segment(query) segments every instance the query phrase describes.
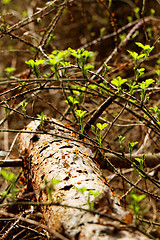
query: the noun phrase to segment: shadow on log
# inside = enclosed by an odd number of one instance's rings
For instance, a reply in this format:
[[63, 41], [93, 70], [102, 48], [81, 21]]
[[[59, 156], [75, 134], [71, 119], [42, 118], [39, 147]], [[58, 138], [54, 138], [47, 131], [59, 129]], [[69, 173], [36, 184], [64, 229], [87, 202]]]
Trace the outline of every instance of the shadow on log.
[[[55, 119], [50, 119], [46, 118], [44, 123], [43, 134], [38, 133], [41, 129], [40, 122], [37, 120], [30, 123], [26, 129], [28, 133], [21, 133], [19, 139], [19, 151], [22, 158], [26, 173], [32, 184], [38, 202], [48, 203], [51, 199], [56, 203], [60, 202], [61, 205], [65, 205], [77, 207], [85, 209], [89, 209], [87, 202], [90, 204], [94, 202], [94, 210], [107, 215], [111, 217], [112, 219], [102, 216], [73, 208], [68, 208], [61, 206], [41, 206], [41, 210], [43, 214], [48, 227], [59, 232], [70, 239], [86, 240], [90, 239], [95, 240], [99, 240], [103, 239], [107, 240], [116, 239], [149, 239], [141, 233], [115, 220], [114, 218], [124, 222], [129, 213], [120, 207], [116, 197], [114, 196], [102, 177], [101, 171], [92, 159], [93, 156], [91, 150], [75, 140], [71, 140], [75, 134], [71, 130], [67, 129]], [[44, 182], [50, 183], [52, 179], [57, 179], [61, 181], [55, 185], [51, 194], [50, 199], [45, 186]], [[82, 189], [84, 186], [86, 189], [83, 194], [76, 189]], [[91, 190], [95, 193], [100, 193], [96, 198], [92, 193], [91, 195]]]

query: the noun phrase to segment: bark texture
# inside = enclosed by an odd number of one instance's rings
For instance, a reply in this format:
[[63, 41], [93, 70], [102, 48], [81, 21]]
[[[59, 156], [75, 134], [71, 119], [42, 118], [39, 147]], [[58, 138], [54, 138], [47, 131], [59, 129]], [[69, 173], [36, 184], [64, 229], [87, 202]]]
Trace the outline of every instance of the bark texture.
[[[121, 208], [118, 203], [116, 197], [112, 195], [111, 191], [108, 186], [106, 186], [102, 177], [101, 172], [97, 165], [93, 162], [92, 158], [93, 156], [91, 150], [80, 143], [76, 142], [76, 138], [73, 132], [62, 127], [58, 121], [54, 119], [50, 119], [50, 121], [45, 121], [44, 126], [44, 131], [53, 135], [33, 133], [40, 131], [40, 122], [37, 120], [30, 123], [26, 129], [31, 133], [21, 133], [19, 140], [19, 149], [20, 155], [23, 159], [24, 165], [28, 173], [27, 177], [29, 177], [36, 195], [37, 201], [46, 202], [50, 201], [44, 185], [44, 178], [49, 182], [54, 179], [58, 179], [62, 181], [55, 185], [52, 195], [54, 202], [57, 202], [61, 199], [60, 203], [87, 209], [89, 208], [87, 204], [89, 190], [93, 190], [95, 192], [99, 191], [100, 195], [95, 199], [93, 195], [90, 195], [90, 202], [94, 200], [95, 204], [95, 209], [102, 213], [106, 213], [114, 217], [124, 220], [128, 213]], [[126, 240], [131, 239], [149, 239], [137, 231], [133, 231], [128, 227], [122, 225], [118, 222], [90, 213], [71, 208], [65, 208], [61, 206], [43, 206], [41, 209], [44, 215], [47, 225], [51, 228], [63, 234], [70, 239], [89, 240], [87, 239], [97, 240], [106, 239], [104, 240], [122, 239]], [[81, 188], [85, 186], [87, 190], [82, 194], [82, 193], [76, 190], [76, 188]]]

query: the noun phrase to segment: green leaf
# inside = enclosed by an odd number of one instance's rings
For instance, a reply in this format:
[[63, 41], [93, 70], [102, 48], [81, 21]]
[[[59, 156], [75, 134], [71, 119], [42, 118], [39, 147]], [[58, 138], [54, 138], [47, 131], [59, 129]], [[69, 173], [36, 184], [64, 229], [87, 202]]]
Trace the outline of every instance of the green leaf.
[[61, 182], [61, 180], [57, 179], [52, 179], [51, 182], [53, 186]]
[[137, 60], [143, 59], [146, 55], [145, 54], [141, 54], [137, 56]]
[[128, 16], [127, 19], [130, 24], [133, 20], [134, 19], [130, 16]]
[[98, 129], [102, 130], [106, 127], [107, 127], [108, 124], [107, 123], [101, 124], [102, 123], [98, 123], [96, 124], [97, 128], [100, 128]]
[[96, 197], [101, 194], [99, 191], [96, 191], [96, 192], [91, 189], [90, 188], [89, 193], [95, 197]]
[[135, 42], [135, 44], [143, 49], [146, 47], [142, 44], [143, 43], [138, 42]]
[[1, 193], [0, 191], [0, 195], [3, 197], [4, 197], [9, 193], [5, 190], [4, 189]]
[[136, 60], [138, 56], [139, 55], [135, 52], [127, 50], [133, 59]]
[[16, 68], [8, 67], [4, 69], [7, 73], [10, 73], [16, 70]]
[[72, 96], [68, 96], [68, 100], [65, 100], [66, 103], [69, 103], [74, 105], [75, 104], [79, 103], [80, 102], [73, 97]]
[[8, 175], [8, 181], [13, 181], [15, 178], [15, 174], [11, 172], [9, 172]]
[[157, 75], [160, 75], [160, 69], [159, 69], [155, 71]]
[[44, 115], [42, 111], [41, 114], [37, 114], [37, 115], [39, 118], [44, 119], [46, 117], [45, 113]]
[[121, 89], [122, 83], [123, 85], [126, 81], [127, 83], [127, 79], [122, 79], [119, 75], [118, 77], [113, 79], [111, 82], [111, 83], [117, 87], [119, 89]]
[[91, 64], [86, 64], [88, 65], [84, 65], [84, 70], [86, 71], [90, 69], [94, 69], [94, 66]]
[[87, 188], [86, 187], [78, 188], [76, 186], [76, 190], [83, 194], [83, 193], [87, 191]]
[[91, 128], [94, 133], [95, 131], [95, 126], [93, 125], [91, 125]]
[[103, 37], [104, 33], [106, 29], [107, 28], [103, 27], [100, 29], [100, 37]]
[[77, 110], [75, 111], [76, 115], [80, 118], [83, 118], [85, 114], [87, 111]]
[[29, 60], [24, 62], [30, 67], [33, 68], [35, 65], [35, 63], [33, 59], [31, 59]]
[[155, 14], [155, 9], [151, 8], [150, 11], [151, 16], [154, 16]]
[[137, 69], [137, 71], [141, 77], [142, 74], [144, 74], [145, 68], [139, 68], [141, 69]]
[[138, 203], [142, 201], [142, 200], [147, 196], [143, 194], [141, 195], [132, 194], [132, 198]]
[[111, 67], [107, 65], [108, 64], [104, 62], [105, 72], [104, 70], [103, 76], [105, 76], [108, 71]]
[[1, 170], [0, 173], [3, 177], [4, 178], [7, 180], [8, 180], [8, 174], [5, 170]]
[[139, 143], [137, 142], [129, 142], [129, 143], [132, 148]]
[[150, 45], [143, 45], [142, 43], [138, 42], [136, 42], [136, 45], [140, 47], [144, 50], [146, 58], [148, 55], [149, 57], [149, 53], [153, 50], [154, 46], [151, 47]]
[[152, 79], [148, 79], [144, 82], [146, 83], [146, 87], [147, 87], [156, 81]]
[[23, 110], [25, 110], [25, 106], [26, 107], [28, 103], [24, 100], [20, 105], [22, 106]]
[[1, 0], [2, 4], [8, 5], [11, 1], [12, 0], [2, 0], [2, 2]]
[[138, 20], [140, 18], [140, 14], [139, 13], [140, 9], [141, 8], [138, 7], [134, 8], [135, 15]]
[[141, 159], [139, 158], [135, 158], [136, 161], [140, 164], [141, 163]]
[[90, 84], [89, 83], [88, 88], [95, 90], [97, 87], [98, 86], [94, 84]]
[[11, 172], [8, 172], [4, 170], [1, 170], [0, 173], [7, 181], [13, 181], [15, 178], [15, 174]]
[[36, 61], [35, 64], [37, 66], [44, 63], [45, 60], [40, 59]]

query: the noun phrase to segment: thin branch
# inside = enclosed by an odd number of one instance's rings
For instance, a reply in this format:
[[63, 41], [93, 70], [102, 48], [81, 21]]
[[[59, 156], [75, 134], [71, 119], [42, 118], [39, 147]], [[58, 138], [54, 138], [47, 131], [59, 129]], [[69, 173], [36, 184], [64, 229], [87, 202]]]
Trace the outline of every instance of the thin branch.
[[70, 240], [59, 233], [55, 231], [54, 230], [47, 227], [47, 226], [36, 221], [28, 218], [25, 218], [21, 216], [6, 212], [2, 211], [0, 211], [0, 215], [7, 217], [16, 218], [14, 219], [19, 219], [19, 220], [27, 223], [30, 224], [34, 225], [38, 227], [46, 230], [51, 234], [58, 238], [58, 239], [65, 240]]
[[[58, 203], [58, 204], [51, 202], [52, 203], [47, 203], [41, 202], [43, 203], [37, 202], [12, 202], [14, 203], [3, 204], [3, 206], [7, 206], [8, 205], [12, 206], [17, 205], [25, 205], [42, 206], [52, 206], [52, 205], [65, 207], [68, 208], [78, 209], [78, 210], [87, 212], [99, 215], [102, 217], [105, 217], [115, 221], [117, 221], [122, 224], [127, 226], [134, 230], [136, 230], [153, 239], [155, 238], [151, 235], [147, 233], [141, 229], [137, 226], [132, 225], [125, 222], [115, 217], [108, 214], [104, 214], [100, 212], [84, 208], [73, 206], [71, 206], [63, 204], [62, 205]], [[47, 225], [41, 224], [33, 220], [20, 217], [20, 220], [21, 220], [30, 224], [32, 224], [47, 230], [49, 232], [57, 236], [56, 234], [60, 234], [54, 231], [49, 228], [45, 226]], [[11, 213], [7, 213], [3, 211], [0, 210], [0, 214], [6, 216], [6, 217], [19, 218], [19, 216], [15, 215]], [[63, 237], [61, 234], [59, 235], [62, 237]], [[62, 239], [61, 237], [60, 239]], [[66, 238], [64, 239], [66, 240]], [[111, 224], [112, 226], [112, 223]]]
[[[125, 38], [122, 42], [123, 43], [120, 43], [118, 47], [114, 49], [112, 53], [108, 57], [105, 61], [105, 62], [107, 65], [109, 61], [124, 47], [131, 38], [134, 33], [144, 22], [144, 21], [146, 22], [154, 19], [155, 20], [160, 21], [159, 19], [151, 18], [152, 17], [147, 17], [143, 19], [139, 19], [138, 23], [137, 21], [135, 25], [132, 29], [131, 29]], [[104, 66], [103, 65], [97, 70], [96, 74], [98, 74], [103, 70]], [[96, 77], [94, 75], [91, 80], [92, 80]]]
[[107, 107], [113, 103], [113, 101], [118, 97], [116, 96], [112, 96], [110, 97], [103, 102], [97, 109], [90, 118], [86, 124], [84, 130], [86, 133], [88, 132], [92, 124], [96, 123], [95, 122], [100, 116]]

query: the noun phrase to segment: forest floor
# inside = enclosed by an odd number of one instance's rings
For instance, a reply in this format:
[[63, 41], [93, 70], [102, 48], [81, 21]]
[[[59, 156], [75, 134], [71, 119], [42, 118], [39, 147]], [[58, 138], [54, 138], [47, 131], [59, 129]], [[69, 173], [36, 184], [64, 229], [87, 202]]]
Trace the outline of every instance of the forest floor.
[[[44, 74], [52, 75], [52, 71], [48, 65], [40, 66], [40, 72], [38, 78], [25, 62], [31, 59], [44, 59], [46, 53], [49, 57], [53, 50], [80, 49], [84, 48], [95, 53], [91, 60], [91, 64], [94, 64], [94, 69], [89, 69], [96, 73], [105, 62], [111, 67], [105, 76], [109, 83], [118, 76], [129, 81], [134, 81], [135, 77], [134, 66], [134, 61], [126, 50], [141, 52], [134, 42], [140, 42], [154, 47], [153, 53], [139, 66], [145, 68], [145, 72], [139, 80], [141, 82], [146, 79], [158, 79], [155, 70], [159, 69], [160, 59], [159, 33], [160, 29], [159, 20], [160, 5], [158, 1], [149, 1], [145, 4], [140, 1], [99, 1], [67, 1], [56, 1], [55, 6], [47, 7], [46, 1], [17, 1], [13, 0], [5, 4], [1, 0], [0, 29], [0, 97], [1, 102], [0, 113], [0, 120], [1, 130], [9, 129], [14, 131], [0, 131], [0, 150], [8, 152], [7, 159], [18, 159], [18, 131], [23, 129], [30, 121], [42, 113], [49, 117], [55, 118], [70, 125], [79, 132], [80, 130], [78, 122], [74, 115], [72, 107], [66, 101], [66, 96], [72, 95], [78, 83], [82, 87], [87, 87], [87, 81], [79, 70], [72, 67], [63, 79], [65, 83], [52, 81], [48, 88], [43, 88], [37, 80], [44, 78]], [[117, 98], [106, 108], [94, 123], [107, 121], [108, 127], [103, 132], [104, 139], [103, 147], [118, 153], [129, 153], [129, 143], [138, 142], [132, 154], [156, 154], [160, 152], [159, 132], [153, 131], [144, 120], [138, 119], [136, 113], [145, 118], [145, 114], [141, 108], [135, 107], [132, 112], [127, 109], [127, 104], [123, 98]], [[47, 239], [48, 234], [46, 230], [23, 222], [17, 221], [9, 216], [0, 220], [0, 236], [4, 239]], [[160, 238], [160, 200], [148, 195], [142, 201], [136, 202], [138, 209], [138, 224], [155, 238]], [[101, 167], [110, 187], [119, 198], [124, 208], [129, 209], [133, 213], [131, 209], [135, 203], [133, 197], [142, 195], [143, 193], [135, 189], [131, 193], [131, 186], [127, 183], [109, 167], [104, 164], [104, 160], [97, 158], [98, 163]], [[89, 120], [93, 113], [103, 102], [105, 98], [99, 96], [98, 90], [93, 95], [88, 93], [78, 95], [80, 103], [73, 105], [87, 111], [88, 115], [84, 119], [85, 124]], [[133, 167], [123, 168], [117, 170], [136, 185], [156, 196], [160, 196], [160, 190], [147, 179], [143, 178], [135, 172]], [[29, 192], [22, 172], [16, 184], [21, 190], [16, 197], [16, 201], [29, 201], [34, 200], [34, 192]], [[6, 207], [7, 213], [20, 213], [24, 216], [30, 214], [35, 221], [44, 222], [37, 206], [36, 210], [39, 214], [32, 214], [32, 209], [21, 207]], [[155, 107], [160, 108], [159, 83], [152, 89], [148, 89], [149, 100], [146, 104], [147, 109]], [[159, 168], [151, 168], [144, 166], [145, 172], [159, 181]], [[10, 181], [0, 176], [0, 188], [1, 194], [9, 189]], [[17, 176], [23, 168], [14, 166], [9, 168], [0, 168], [8, 173], [12, 172]], [[92, 79], [92, 84], [102, 84], [102, 79], [89, 73], [86, 77]], [[11, 202], [1, 195], [1, 204]], [[90, 138], [96, 139], [91, 128], [88, 134]], [[120, 136], [124, 137], [122, 149], [120, 142]], [[23, 100], [28, 103], [22, 110]], [[39, 51], [39, 46], [44, 46], [43, 51]], [[138, 90], [134, 96], [139, 99]], [[67, 82], [67, 79], [72, 79], [72, 82]], [[69, 61], [73, 62], [73, 55]], [[127, 84], [124, 89], [128, 91]], [[28, 19], [23, 24], [23, 19]], [[26, 95], [21, 94], [28, 91]], [[132, 32], [131, 36], [127, 35]], [[27, 115], [25, 118], [25, 110]]]

